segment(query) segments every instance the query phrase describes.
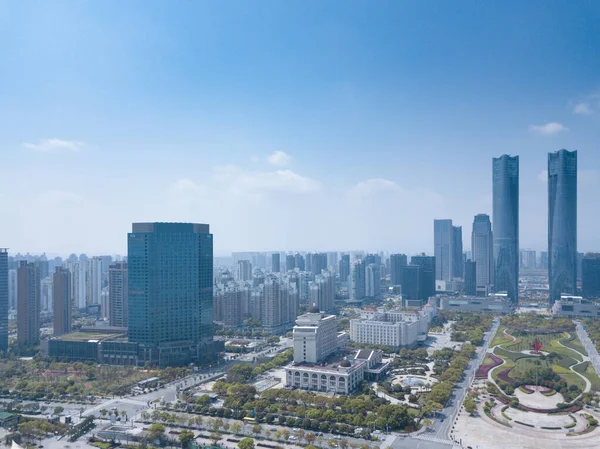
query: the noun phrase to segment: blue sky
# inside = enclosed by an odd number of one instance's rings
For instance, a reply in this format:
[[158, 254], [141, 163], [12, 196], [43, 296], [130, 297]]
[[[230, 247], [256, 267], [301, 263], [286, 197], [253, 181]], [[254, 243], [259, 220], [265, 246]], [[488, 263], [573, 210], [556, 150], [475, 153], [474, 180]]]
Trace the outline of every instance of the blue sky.
[[131, 221], [194, 221], [211, 223], [218, 254], [236, 250], [351, 249], [432, 252], [433, 218], [450, 218], [463, 227], [465, 247], [469, 248], [472, 217], [478, 213], [491, 213], [491, 158], [505, 153], [521, 155], [521, 246], [545, 249], [547, 228], [546, 153], [563, 148], [579, 150], [579, 250], [599, 250], [597, 236], [600, 163], [600, 5], [597, 1], [409, 2], [304, 1], [214, 2], [186, 1], [58, 1], [1, 2], [0, 7], [0, 138], [4, 182], [0, 187], [5, 219], [0, 221], [1, 243], [14, 251], [51, 252], [124, 253]]

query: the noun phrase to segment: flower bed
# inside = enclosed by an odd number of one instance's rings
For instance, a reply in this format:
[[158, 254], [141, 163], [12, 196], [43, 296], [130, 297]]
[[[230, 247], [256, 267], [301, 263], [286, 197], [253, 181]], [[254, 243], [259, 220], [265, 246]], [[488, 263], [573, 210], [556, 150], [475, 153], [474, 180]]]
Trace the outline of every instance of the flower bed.
[[508, 375], [508, 373], [515, 367], [510, 367], [505, 369], [498, 374], [498, 379], [499, 379], [509, 384], [514, 382], [514, 379], [510, 378]]
[[493, 360], [493, 364], [481, 365], [476, 372], [475, 378], [487, 378], [490, 371], [497, 366], [501, 365], [505, 361], [492, 353], [486, 354]]

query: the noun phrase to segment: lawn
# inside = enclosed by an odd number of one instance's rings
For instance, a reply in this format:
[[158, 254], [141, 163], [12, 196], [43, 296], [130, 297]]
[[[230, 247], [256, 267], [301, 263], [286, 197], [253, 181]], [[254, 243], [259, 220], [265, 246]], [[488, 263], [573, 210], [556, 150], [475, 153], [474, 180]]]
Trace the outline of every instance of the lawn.
[[565, 346], [575, 350], [585, 355], [587, 355], [587, 351], [586, 351], [578, 337], [576, 335], [572, 335], [559, 341]]
[[499, 327], [490, 345], [490, 348], [494, 348], [493, 347], [506, 342], [512, 341], [512, 339], [504, 334], [503, 332], [506, 328], [503, 326], [499, 326]]
[[562, 356], [561, 359], [556, 361], [544, 360], [538, 357], [531, 357], [521, 358], [516, 361], [515, 367], [511, 372], [511, 377], [516, 379], [524, 375], [528, 370], [536, 368], [536, 362], [540, 361], [540, 368], [550, 368], [561, 375], [573, 373], [567, 368], [576, 363], [575, 360], [569, 357]]
[[595, 391], [600, 391], [600, 378], [596, 372], [594, 368], [589, 361], [587, 361], [574, 367], [575, 371], [581, 374], [585, 377], [590, 381], [592, 390]]
[[495, 362], [494, 361], [486, 352], [486, 355], [482, 363], [481, 362], [481, 366], [491, 365]]

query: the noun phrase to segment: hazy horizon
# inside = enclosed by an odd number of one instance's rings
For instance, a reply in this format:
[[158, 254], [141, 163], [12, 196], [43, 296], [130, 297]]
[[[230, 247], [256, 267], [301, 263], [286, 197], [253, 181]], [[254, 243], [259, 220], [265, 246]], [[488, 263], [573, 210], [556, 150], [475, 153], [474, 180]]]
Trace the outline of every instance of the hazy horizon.
[[224, 256], [233, 251], [329, 251], [361, 248], [410, 254], [433, 253], [433, 219], [448, 218], [463, 229], [464, 248], [468, 251], [474, 214], [492, 213], [492, 158], [506, 153], [520, 156], [520, 247], [545, 251], [547, 246], [547, 153], [563, 148], [579, 151], [578, 250], [600, 251], [597, 237], [600, 178], [600, 73], [598, 69], [600, 4], [596, 2], [503, 2], [371, 3], [273, 2], [246, 3], [88, 2], [55, 1], [44, 3], [6, 2], [0, 9], [0, 69], [6, 82], [0, 85], [0, 115], [4, 181], [0, 191], [4, 219], [0, 221], [0, 245], [15, 253], [81, 254], [126, 254], [127, 234], [136, 221], [190, 221], [210, 224], [215, 240], [215, 255]]

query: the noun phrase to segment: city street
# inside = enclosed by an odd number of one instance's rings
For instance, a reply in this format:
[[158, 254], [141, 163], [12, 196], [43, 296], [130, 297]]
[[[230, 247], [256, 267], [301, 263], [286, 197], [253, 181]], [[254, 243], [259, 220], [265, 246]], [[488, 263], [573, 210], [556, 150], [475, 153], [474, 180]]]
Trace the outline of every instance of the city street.
[[589, 337], [581, 322], [578, 320], [574, 320], [576, 327], [576, 331], [579, 338], [584, 347], [585, 348], [596, 371], [596, 373], [600, 375], [600, 356], [594, 344]]

